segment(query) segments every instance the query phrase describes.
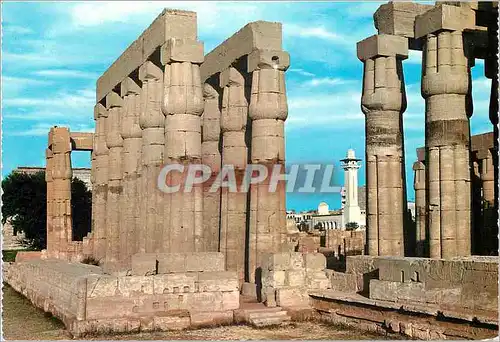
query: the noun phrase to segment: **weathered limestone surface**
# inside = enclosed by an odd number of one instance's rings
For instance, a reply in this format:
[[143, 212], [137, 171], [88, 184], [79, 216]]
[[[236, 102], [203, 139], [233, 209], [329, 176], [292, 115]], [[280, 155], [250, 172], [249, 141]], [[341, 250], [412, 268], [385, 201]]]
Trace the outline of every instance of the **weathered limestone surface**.
[[268, 306], [275, 304], [281, 307], [304, 307], [309, 305], [309, 300], [308, 291], [315, 290], [325, 290], [330, 288], [330, 283], [325, 272], [326, 264], [326, 260], [323, 254], [319, 253], [293, 253], [283, 253], [269, 254], [264, 257], [262, 261], [262, 274], [260, 288], [262, 300]]
[[[185, 167], [200, 163], [202, 157], [201, 144], [202, 140], [201, 131], [201, 117], [204, 108], [202, 86], [200, 78], [200, 65], [203, 61], [203, 44], [193, 39], [176, 39], [172, 38], [161, 49], [161, 59], [164, 66], [164, 82], [162, 111], [164, 115], [165, 139], [164, 161], [165, 165], [174, 164], [181, 164]], [[173, 252], [192, 252], [203, 249], [202, 233], [203, 223], [203, 187], [199, 184], [194, 185], [192, 189], [185, 189], [185, 177], [176, 179], [180, 173], [170, 173], [173, 184], [179, 184], [181, 190], [170, 194], [168, 207], [170, 207], [168, 238], [162, 238], [171, 245], [163, 250]]]
[[402, 69], [402, 60], [408, 57], [407, 38], [382, 34], [373, 36], [358, 43], [358, 56], [364, 63], [362, 109], [366, 116], [366, 162], [367, 184], [367, 242], [369, 255], [404, 255], [403, 234], [404, 216], [406, 212], [406, 195], [404, 177], [404, 157], [402, 115], [406, 108], [406, 101]]
[[121, 84], [121, 97], [123, 98], [124, 106], [123, 116], [120, 127], [123, 140], [123, 166], [122, 170], [123, 174], [123, 194], [120, 203], [120, 249], [123, 256], [124, 265], [129, 265], [131, 260], [129, 259], [131, 255], [137, 252], [137, 240], [136, 227], [140, 224], [139, 197], [138, 186], [142, 144], [142, 132], [139, 124], [139, 120], [141, 109], [141, 88], [132, 78], [126, 78]]
[[209, 166], [212, 172], [208, 181], [203, 184], [203, 224], [202, 239], [204, 244], [203, 249], [208, 252], [218, 251], [219, 247], [220, 201], [221, 195], [220, 188], [215, 191], [210, 191], [212, 185], [214, 184], [221, 169], [221, 154], [219, 148], [221, 133], [220, 121], [221, 117], [221, 112], [219, 107], [220, 95], [220, 89], [216, 90], [213, 85], [205, 82], [203, 91], [204, 99], [204, 111], [202, 119], [203, 126], [202, 130], [203, 134], [202, 139], [202, 164]]
[[[114, 276], [102, 274], [101, 268], [78, 263], [69, 263], [59, 260], [41, 260], [12, 263], [4, 271], [4, 279], [16, 290], [28, 297], [34, 305], [60, 318], [73, 335], [82, 336], [87, 333], [112, 332], [116, 333], [161, 330], [177, 330], [192, 327], [208, 326], [233, 323], [233, 311], [239, 308], [238, 278], [235, 272], [213, 271], [204, 268], [195, 270], [196, 254], [185, 254], [186, 271], [148, 276]], [[199, 259], [207, 255], [198, 255]]]
[[[249, 110], [249, 117], [252, 121], [251, 134], [251, 162], [265, 167], [271, 176], [277, 166], [280, 174], [284, 173], [285, 151], [284, 126], [288, 113], [285, 84], [285, 72], [289, 66], [289, 57], [287, 53], [282, 51], [254, 50], [248, 57], [247, 63], [248, 71], [252, 73], [252, 83]], [[269, 176], [266, 181], [261, 182], [250, 187], [249, 253], [249, 269], [251, 282], [255, 279], [255, 271], [262, 261], [262, 256], [266, 253], [275, 253], [282, 252], [286, 242], [286, 202], [285, 183], [281, 180], [275, 189], [270, 188]]]
[[223, 90], [223, 95], [221, 112], [222, 152], [222, 166], [234, 168], [235, 182], [231, 188], [227, 186], [221, 188], [220, 249], [226, 256], [226, 269], [237, 271], [242, 284], [245, 277], [245, 249], [243, 244], [247, 223], [247, 193], [241, 191], [239, 186], [242, 182], [248, 161], [248, 147], [245, 137], [247, 125], [248, 105], [248, 100], [246, 96], [246, 90], [249, 86], [248, 81], [244, 74], [232, 66], [220, 74], [220, 86]]
[[427, 231], [427, 213], [426, 190], [425, 171], [426, 173], [425, 164], [422, 162], [418, 161], [413, 164], [414, 176], [415, 204], [416, 232], [416, 255], [423, 257], [428, 255], [428, 246], [426, 233]]
[[432, 258], [447, 258], [462, 255], [471, 255], [471, 200], [470, 165], [470, 138], [469, 119], [472, 109], [470, 95], [471, 87], [469, 83], [470, 78], [469, 63], [465, 54], [462, 32], [463, 20], [458, 7], [442, 5], [416, 18], [415, 24], [417, 37], [425, 36], [422, 87], [422, 94], [426, 102], [426, 152], [427, 156], [426, 173], [429, 240], [429, 251]]
[[384, 34], [401, 36], [409, 38], [414, 38], [414, 25], [416, 16], [424, 13], [434, 6], [410, 2], [391, 2], [380, 6], [374, 14], [374, 22], [379, 34]]
[[121, 82], [126, 78], [141, 65], [147, 61], [154, 52], [171, 38], [186, 39], [196, 40], [197, 36], [196, 12], [169, 9], [165, 9], [153, 22], [122, 54], [97, 81], [97, 89], [96, 98], [97, 102], [101, 101], [107, 94], [113, 90], [115, 86]]
[[163, 209], [159, 204], [159, 191], [157, 188], [157, 181], [160, 168], [163, 162], [164, 146], [164, 119], [161, 111], [161, 107], [163, 90], [163, 73], [160, 67], [156, 66], [153, 62], [147, 61], [139, 68], [139, 78], [142, 82], [141, 103], [142, 101], [139, 123], [142, 133], [141, 165], [139, 190], [140, 194], [140, 212], [139, 219], [140, 223], [136, 229], [136, 237], [138, 241], [138, 246], [137, 251], [142, 252], [155, 252], [157, 249], [157, 244], [164, 242], [163, 228]]

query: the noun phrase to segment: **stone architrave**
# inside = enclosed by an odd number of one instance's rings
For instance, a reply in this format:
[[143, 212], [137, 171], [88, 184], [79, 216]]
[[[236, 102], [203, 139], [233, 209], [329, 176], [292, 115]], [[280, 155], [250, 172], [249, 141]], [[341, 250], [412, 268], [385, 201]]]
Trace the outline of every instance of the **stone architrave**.
[[252, 74], [252, 82], [249, 115], [251, 122], [251, 162], [265, 167], [268, 171], [268, 176], [265, 181], [250, 186], [250, 213], [248, 251], [249, 249], [249, 281], [259, 283], [255, 276], [256, 269], [262, 265], [262, 257], [268, 253], [279, 253], [285, 244], [286, 236], [286, 195], [284, 182], [280, 181], [276, 187], [272, 188], [269, 181], [273, 172], [284, 173], [285, 153], [284, 126], [288, 113], [285, 82], [285, 72], [290, 64], [289, 54], [283, 51], [255, 50], [248, 57], [247, 64], [248, 72]]
[[365, 114], [366, 120], [366, 171], [367, 193], [367, 251], [369, 255], [392, 256], [404, 256], [404, 216], [406, 212], [406, 205], [404, 177], [404, 151], [402, 119], [402, 114], [406, 109], [406, 99], [402, 67], [402, 60], [408, 57], [408, 39], [403, 37], [381, 34], [370, 37], [357, 44], [358, 58], [364, 62], [364, 69], [362, 103], [362, 110]]

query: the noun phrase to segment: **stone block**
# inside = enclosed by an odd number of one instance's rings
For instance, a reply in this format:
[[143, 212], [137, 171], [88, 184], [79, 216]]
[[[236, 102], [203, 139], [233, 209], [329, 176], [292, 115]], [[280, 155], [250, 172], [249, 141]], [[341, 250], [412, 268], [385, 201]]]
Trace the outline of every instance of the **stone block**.
[[111, 297], [117, 295], [118, 285], [118, 277], [102, 275], [92, 275], [87, 278], [87, 298], [100, 297]]
[[161, 63], [164, 65], [168, 64], [172, 62], [189, 62], [197, 64], [201, 64], [204, 60], [204, 50], [203, 43], [195, 40], [187, 39], [180, 39], [170, 38], [161, 48]]
[[158, 267], [158, 263], [156, 254], [152, 253], [140, 253], [132, 255], [131, 259], [132, 269], [132, 275], [145, 276], [157, 274]]
[[370, 281], [370, 285], [369, 289], [370, 299], [381, 300], [395, 302], [415, 302], [426, 303], [426, 291], [423, 283], [406, 283], [387, 281], [372, 279]]
[[331, 270], [327, 270], [327, 273], [330, 280], [331, 288], [335, 291], [351, 293], [355, 293], [358, 289], [356, 279], [357, 278], [356, 274], [350, 273], [346, 273], [338, 272]]
[[250, 283], [246, 282], [242, 284], [241, 294], [244, 296], [252, 297], [256, 298], [257, 296], [257, 288], [255, 283]]
[[280, 287], [285, 285], [286, 279], [286, 271], [275, 271], [263, 270], [262, 273], [261, 278], [262, 284], [263, 286]]
[[225, 271], [223, 272], [201, 272], [198, 276], [198, 280], [199, 292], [211, 292], [220, 291], [224, 292], [231, 291], [239, 291], [239, 282], [237, 272]]
[[223, 253], [215, 252], [206, 252], [202, 253], [186, 253], [186, 272], [217, 272], [225, 270], [225, 258]]
[[234, 319], [232, 310], [227, 311], [209, 312], [190, 312], [191, 323], [191, 327], [194, 328], [207, 327], [224, 325], [228, 325], [233, 323]]
[[404, 37], [382, 34], [374, 35], [357, 43], [357, 56], [362, 62], [378, 56], [393, 57], [397, 56], [398, 58], [405, 59], [408, 57], [408, 39]]
[[290, 64], [290, 57], [288, 53], [284, 51], [262, 50], [254, 50], [248, 55], [247, 68], [247, 72], [251, 73], [252, 72], [257, 69], [271, 67], [281, 70], [287, 70]]
[[303, 270], [289, 270], [285, 272], [285, 285], [288, 286], [294, 287], [299, 286], [304, 286], [305, 284], [305, 277], [306, 275], [305, 270], [301, 269]]
[[178, 294], [198, 292], [198, 273], [174, 273], [170, 274], [160, 274], [153, 277], [153, 285], [155, 294]]
[[306, 253], [303, 255], [304, 259], [304, 263], [307, 273], [311, 270], [324, 270], [326, 267], [326, 257], [321, 253]]
[[190, 317], [188, 316], [183, 317], [173, 316], [154, 316], [153, 320], [154, 322], [154, 329], [162, 331], [175, 330], [181, 330], [186, 329], [190, 327]]
[[419, 38], [431, 33], [435, 33], [441, 30], [455, 31], [456, 30], [461, 31], [465, 29], [473, 29], [475, 26], [475, 12], [470, 8], [441, 4], [416, 17], [415, 22], [415, 38]]
[[158, 265], [158, 274], [179, 273], [186, 272], [186, 257], [184, 253], [157, 253]]
[[309, 306], [309, 297], [305, 288], [301, 288], [295, 287], [292, 288], [288, 287], [284, 287], [276, 289], [276, 302], [277, 306], [283, 307], [304, 306]]
[[137, 295], [153, 294], [153, 277], [139, 276], [123, 276], [118, 278], [118, 293], [123, 296], [128, 297], [139, 296]]
[[222, 292], [222, 296], [221, 311], [232, 310], [238, 309], [239, 307], [239, 298], [240, 296], [239, 291], [234, 291], [230, 292]]
[[434, 7], [431, 5], [427, 5], [409, 2], [389, 2], [391, 3], [381, 5], [374, 14], [374, 22], [379, 34], [388, 34], [402, 36], [410, 38], [414, 38], [414, 27], [415, 17], [420, 14], [424, 13]]

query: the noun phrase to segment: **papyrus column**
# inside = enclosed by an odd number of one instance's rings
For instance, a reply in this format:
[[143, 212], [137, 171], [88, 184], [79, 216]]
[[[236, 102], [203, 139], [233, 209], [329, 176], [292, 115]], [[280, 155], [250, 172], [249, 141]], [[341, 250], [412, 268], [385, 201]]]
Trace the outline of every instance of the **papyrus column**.
[[[47, 235], [46, 239], [47, 245], [47, 250], [49, 254], [53, 252], [55, 248], [56, 241], [54, 233], [53, 221], [54, 211], [54, 205], [53, 201], [54, 197], [53, 180], [52, 176], [53, 168], [53, 153], [51, 148], [46, 148], [46, 168], [45, 172], [46, 188], [46, 205]], [[52, 135], [50, 132], [49, 137], [49, 143], [50, 145]]]
[[[244, 176], [248, 155], [247, 143], [245, 139], [248, 110], [248, 103], [245, 93], [245, 76], [233, 66], [220, 74], [220, 86], [223, 90], [221, 114], [222, 149], [222, 167], [233, 168], [237, 185], [241, 183]], [[240, 281], [244, 282], [245, 260], [245, 235], [247, 223], [246, 219], [247, 201], [247, 192], [240, 192], [240, 187], [231, 189], [227, 187], [221, 187], [221, 209], [220, 252], [225, 253], [226, 269], [232, 271], [237, 271]]]
[[220, 136], [220, 121], [221, 113], [219, 105], [219, 92], [211, 85], [205, 82], [203, 91], [204, 99], [204, 111], [202, 119], [203, 126], [202, 147], [202, 164], [209, 166], [211, 170], [210, 180], [203, 184], [203, 230], [202, 235], [203, 247], [203, 251], [212, 252], [217, 252], [219, 247], [220, 199], [221, 193], [219, 188], [215, 191], [211, 192], [210, 190], [220, 171], [221, 167], [221, 154], [219, 150]]
[[161, 106], [163, 86], [163, 74], [162, 69], [150, 61], [146, 61], [139, 69], [139, 78], [142, 82], [141, 109], [139, 123], [142, 130], [142, 159], [140, 189], [140, 216], [138, 228], [138, 252], [157, 252], [164, 239], [159, 228], [163, 228], [163, 209], [159, 200], [160, 196], [157, 187], [157, 180], [163, 160], [164, 140], [164, 119], [161, 110]]
[[94, 118], [96, 121], [96, 132], [94, 138], [94, 144], [93, 151], [95, 155], [95, 175], [92, 190], [93, 195], [92, 212], [92, 224], [94, 244], [94, 257], [98, 260], [103, 259], [106, 255], [107, 244], [106, 241], [106, 207], [108, 187], [108, 170], [109, 164], [108, 155], [109, 151], [106, 143], [107, 121], [108, 114], [107, 109], [99, 103], [94, 106]]
[[106, 105], [108, 112], [106, 138], [106, 143], [108, 150], [108, 187], [106, 207], [106, 241], [107, 245], [106, 256], [106, 266], [108, 270], [118, 270], [119, 266], [118, 263], [120, 259], [120, 214], [120, 200], [122, 192], [122, 162], [123, 140], [120, 130], [120, 123], [122, 115], [123, 101], [121, 97], [115, 92], [111, 92], [106, 95]]
[[126, 78], [121, 84], [121, 95], [123, 99], [124, 109], [122, 113], [121, 124], [121, 135], [123, 139], [123, 165], [122, 169], [123, 175], [123, 191], [120, 203], [120, 230], [121, 234], [120, 241], [120, 247], [122, 258], [126, 265], [130, 265], [132, 255], [137, 252], [137, 248], [136, 231], [139, 225], [139, 214], [138, 179], [141, 157], [142, 139], [142, 133], [139, 123], [139, 119], [141, 108], [141, 99], [140, 97], [141, 89], [137, 83], [131, 78]]
[[[201, 163], [202, 154], [201, 149], [201, 116], [204, 108], [202, 87], [199, 68], [204, 59], [202, 43], [191, 39], [171, 39], [162, 46], [161, 59], [164, 66], [164, 86], [163, 113], [165, 117], [165, 165], [178, 164], [183, 165], [185, 173], [190, 165]], [[200, 249], [202, 244], [203, 214], [203, 189], [201, 184], [194, 185], [190, 190], [185, 191], [185, 177], [178, 172], [169, 174], [172, 184], [181, 186], [179, 191], [171, 193], [169, 197], [170, 221], [168, 229], [169, 252], [193, 252]]]
[[[426, 151], [426, 172], [430, 258], [447, 258], [471, 255], [471, 185], [469, 117], [471, 113], [469, 105], [470, 86], [469, 82], [468, 63], [464, 50], [462, 31], [447, 29], [435, 31], [427, 30], [425, 24], [429, 18], [424, 15], [416, 19], [416, 35], [424, 41], [422, 72], [422, 95], [425, 99]], [[449, 12], [447, 20], [455, 20], [458, 24], [460, 19]]]
[[427, 208], [426, 199], [425, 164], [422, 162], [418, 161], [413, 164], [414, 176], [415, 205], [416, 231], [416, 255], [419, 257], [424, 257], [428, 256], [428, 243], [426, 233], [427, 228], [426, 227], [427, 218], [426, 209]]
[[68, 246], [72, 240], [71, 198], [71, 184], [72, 174], [70, 152], [71, 154], [71, 147], [70, 134], [68, 129], [63, 127], [51, 127], [52, 141], [52, 151], [53, 155], [52, 160], [53, 165], [52, 172], [53, 194], [53, 231], [55, 244], [52, 255], [59, 258], [65, 258], [67, 255], [67, 250]]
[[284, 173], [285, 155], [284, 124], [288, 114], [285, 83], [285, 72], [290, 63], [288, 53], [281, 51], [270, 51], [256, 50], [248, 56], [248, 71], [252, 73], [251, 96], [249, 110], [249, 116], [252, 121], [251, 130], [251, 162], [266, 167], [269, 175], [266, 180], [260, 183], [251, 185], [250, 195], [249, 250], [249, 282], [260, 281], [254, 277], [256, 270], [260, 267], [263, 257], [268, 253], [276, 253], [281, 252], [286, 240], [286, 196], [284, 182], [280, 181], [274, 189], [270, 189], [270, 181], [275, 166], [280, 168], [280, 173]]
[[383, 34], [373, 36], [358, 43], [358, 58], [364, 62], [364, 69], [362, 103], [362, 109], [365, 116], [366, 143], [367, 225], [366, 229], [367, 239], [367, 251], [369, 255], [392, 256], [404, 256], [404, 218], [406, 207], [404, 176], [404, 155], [402, 114], [406, 108], [406, 100], [402, 67], [402, 60], [408, 57], [408, 43], [407, 38]]

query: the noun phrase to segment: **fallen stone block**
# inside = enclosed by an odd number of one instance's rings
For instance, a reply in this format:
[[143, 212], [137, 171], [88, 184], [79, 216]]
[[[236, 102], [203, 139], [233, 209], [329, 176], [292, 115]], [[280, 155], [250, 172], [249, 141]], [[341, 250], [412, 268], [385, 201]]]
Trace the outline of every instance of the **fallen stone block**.
[[155, 330], [165, 331], [172, 330], [182, 330], [188, 328], [190, 325], [190, 316], [185, 317], [171, 316], [155, 316], [153, 320], [154, 321], [153, 325]]
[[191, 327], [196, 328], [216, 326], [223, 325], [229, 325], [233, 323], [234, 319], [232, 310], [227, 311], [209, 312], [190, 312], [191, 323]]
[[298, 306], [309, 306], [309, 297], [305, 288], [278, 288], [276, 291], [276, 302], [277, 306], [283, 307]]

